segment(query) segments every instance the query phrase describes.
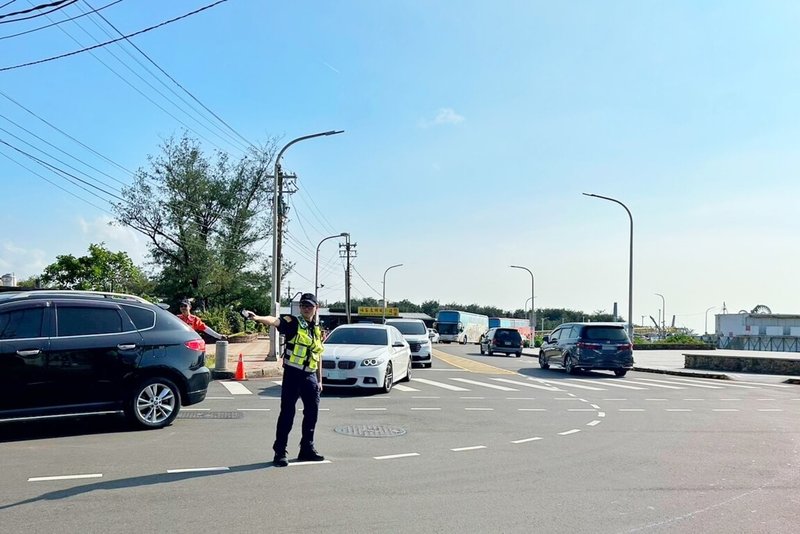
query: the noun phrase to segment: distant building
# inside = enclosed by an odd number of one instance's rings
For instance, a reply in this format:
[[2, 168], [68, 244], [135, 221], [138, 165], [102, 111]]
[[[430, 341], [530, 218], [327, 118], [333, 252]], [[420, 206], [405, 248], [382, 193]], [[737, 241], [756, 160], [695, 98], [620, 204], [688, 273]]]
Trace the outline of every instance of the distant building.
[[719, 339], [718, 347], [724, 349], [793, 352], [800, 352], [800, 315], [745, 313], [736, 314], [720, 314], [715, 316], [716, 327], [715, 332]]
[[14, 273], [8, 273], [3, 275], [1, 279], [2, 281], [2, 286], [16, 287], [17, 283], [17, 280]]

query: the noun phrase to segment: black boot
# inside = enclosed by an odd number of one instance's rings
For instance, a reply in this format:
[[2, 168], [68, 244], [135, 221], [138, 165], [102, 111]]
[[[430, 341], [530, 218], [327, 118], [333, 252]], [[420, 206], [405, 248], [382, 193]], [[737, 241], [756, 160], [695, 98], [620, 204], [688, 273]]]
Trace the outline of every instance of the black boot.
[[287, 454], [284, 450], [283, 452], [276, 452], [274, 456], [273, 462], [274, 466], [279, 467], [284, 467], [288, 466], [289, 462], [288, 461]]
[[301, 449], [298, 457], [298, 461], [307, 462], [319, 462], [325, 460], [324, 456], [321, 455], [312, 447], [307, 449]]

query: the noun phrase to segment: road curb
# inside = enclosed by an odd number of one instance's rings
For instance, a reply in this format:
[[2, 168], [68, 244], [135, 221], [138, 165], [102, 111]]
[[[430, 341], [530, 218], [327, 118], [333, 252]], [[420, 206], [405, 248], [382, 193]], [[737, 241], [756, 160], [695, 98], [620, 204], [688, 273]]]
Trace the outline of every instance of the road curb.
[[731, 378], [727, 375], [719, 373], [707, 372], [688, 371], [668, 369], [660, 369], [634, 366], [631, 370], [642, 372], [654, 373], [681, 376], [688, 376], [700, 378], [706, 378], [722, 380], [731, 380]]

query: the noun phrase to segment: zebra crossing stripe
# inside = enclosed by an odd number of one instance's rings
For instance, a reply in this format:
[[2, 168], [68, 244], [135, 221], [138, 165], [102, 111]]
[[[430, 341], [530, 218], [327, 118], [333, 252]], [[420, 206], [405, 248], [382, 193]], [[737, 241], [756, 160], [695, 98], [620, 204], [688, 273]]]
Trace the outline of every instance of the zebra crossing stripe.
[[526, 387], [541, 389], [554, 392], [563, 391], [559, 388], [542, 384], [537, 384], [532, 382], [528, 382], [518, 381], [508, 379], [500, 378], [492, 378], [492, 380], [509, 384]]
[[673, 384], [679, 384], [683, 386], [690, 387], [695, 387], [709, 389], [723, 389], [723, 386], [718, 386], [699, 383], [677, 381], [669, 381], [659, 380], [647, 378], [640, 378], [639, 380], [645, 381], [647, 383], [651, 382]]
[[562, 380], [557, 382], [553, 381], [554, 382], [546, 382], [549, 384], [557, 384], [561, 387], [572, 387], [596, 391], [602, 391], [605, 389], [591, 386], [582, 385], [566, 382]]
[[393, 386], [396, 390], [408, 392], [418, 392], [419, 390], [415, 388], [400, 384], [397, 384]]
[[603, 380], [574, 379], [568, 379], [578, 381], [582, 383], [586, 382], [596, 384], [598, 384], [610, 387], [615, 387], [625, 389], [641, 390], [645, 390], [646, 388], [639, 387], [635, 386], [629, 386], [615, 382]]
[[427, 379], [417, 378], [412, 378], [412, 382], [417, 382], [437, 387], [453, 391], [469, 391], [469, 389], [464, 388], [448, 384]]
[[251, 395], [252, 393], [248, 388], [239, 382], [227, 381], [220, 381], [221, 385], [226, 389], [227, 389], [230, 394], [235, 395]]
[[643, 385], [651, 387], [663, 388], [670, 389], [685, 389], [685, 387], [676, 385], [671, 385], [661, 384], [642, 382], [626, 379], [624, 383], [628, 384]]
[[504, 386], [492, 384], [485, 383], [468, 379], [462, 378], [453, 378], [452, 380], [468, 384], [494, 389], [502, 391], [519, 391], [519, 390], [512, 388]]

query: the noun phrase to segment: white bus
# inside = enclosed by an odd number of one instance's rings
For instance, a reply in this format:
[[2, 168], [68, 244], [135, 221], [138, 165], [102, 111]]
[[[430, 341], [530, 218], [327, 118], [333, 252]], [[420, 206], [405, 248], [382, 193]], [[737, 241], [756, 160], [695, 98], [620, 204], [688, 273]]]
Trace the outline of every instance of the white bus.
[[488, 329], [488, 317], [484, 315], [475, 314], [467, 312], [452, 310], [442, 310], [437, 313], [436, 321], [434, 325], [440, 336], [440, 342], [445, 343], [455, 342], [463, 344], [470, 343], [478, 343], [481, 337]]

